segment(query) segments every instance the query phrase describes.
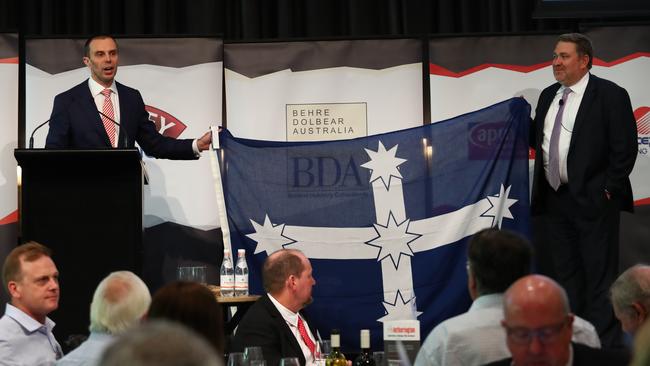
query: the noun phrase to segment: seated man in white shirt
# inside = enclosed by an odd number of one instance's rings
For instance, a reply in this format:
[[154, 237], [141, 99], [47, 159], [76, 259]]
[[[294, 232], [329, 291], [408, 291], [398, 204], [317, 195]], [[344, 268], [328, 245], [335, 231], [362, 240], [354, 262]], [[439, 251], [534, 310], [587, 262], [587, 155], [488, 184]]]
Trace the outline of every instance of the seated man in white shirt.
[[312, 302], [312, 288], [316, 283], [312, 275], [312, 267], [306, 256], [298, 250], [282, 249], [271, 254], [265, 261], [262, 271], [264, 287], [268, 294], [264, 295], [248, 310], [239, 324], [232, 345], [232, 351], [242, 351], [245, 347], [254, 346], [261, 347], [267, 365], [277, 365], [282, 357], [297, 357], [301, 365], [314, 365], [316, 342], [314, 335], [301, 311], [304, 307]]
[[[481, 365], [509, 357], [510, 354], [506, 344], [505, 332], [500, 322], [503, 317], [502, 308], [503, 294], [508, 287], [518, 279], [529, 274], [532, 260], [531, 246], [525, 239], [514, 233], [493, 228], [489, 228], [476, 233], [469, 242], [467, 271], [468, 275], [468, 288], [471, 297], [474, 301], [468, 312], [446, 320], [433, 329], [422, 345], [415, 362], [415, 366], [452, 365]], [[594, 327], [585, 320], [575, 317], [573, 336], [574, 341], [594, 347], [600, 347], [600, 342]]]
[[128, 271], [118, 271], [110, 274], [102, 280], [95, 291], [90, 308], [90, 336], [85, 342], [57, 362], [58, 366], [67, 366], [82, 365], [87, 366], [98, 365], [104, 350], [113, 342], [116, 335], [123, 333], [140, 323], [141, 319], [145, 316], [151, 303], [151, 297], [148, 287], [138, 276]]
[[3, 284], [11, 298], [11, 303], [6, 305], [5, 315], [0, 320], [0, 363], [5, 366], [32, 365], [54, 365], [55, 361], [62, 356], [62, 349], [52, 333], [55, 323], [46, 316], [58, 308], [59, 294], [58, 271], [52, 259], [50, 250], [44, 246], [35, 242], [30, 242], [17, 247], [6, 257], [3, 267]]

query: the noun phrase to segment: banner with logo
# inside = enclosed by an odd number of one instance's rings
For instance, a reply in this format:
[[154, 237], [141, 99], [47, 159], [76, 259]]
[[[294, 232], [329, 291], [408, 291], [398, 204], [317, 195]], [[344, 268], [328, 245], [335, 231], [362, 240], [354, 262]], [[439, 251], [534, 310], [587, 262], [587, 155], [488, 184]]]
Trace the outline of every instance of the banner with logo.
[[[149, 116], [161, 134], [175, 138], [198, 138], [208, 131], [210, 125], [221, 125], [223, 56], [222, 40], [213, 38], [125, 38], [117, 40], [119, 47], [119, 65], [116, 81], [141, 91]], [[177, 263], [185, 261], [211, 265], [209, 273], [215, 282], [221, 255], [221, 235], [218, 229], [220, 221], [214, 209], [216, 202], [209, 153], [196, 161], [173, 161], [143, 157], [150, 184], [145, 187], [145, 254], [144, 271], [150, 285], [155, 289], [161, 282], [174, 279]], [[26, 43], [26, 128], [28, 135], [37, 124], [49, 119], [55, 95], [87, 80], [90, 71], [82, 63], [84, 39], [28, 39]], [[47, 133], [47, 127], [36, 132], [35, 147], [43, 147]]]
[[238, 137], [276, 141], [316, 141], [349, 139], [421, 125], [423, 120], [422, 79], [422, 45], [419, 39], [384, 39], [380, 40], [352, 40], [228, 44], [224, 45], [227, 127]]
[[358, 329], [371, 329], [373, 348], [382, 344], [382, 322], [417, 318], [422, 326], [422, 334], [426, 334], [439, 322], [465, 310], [470, 303], [466, 280], [466, 243], [469, 237], [480, 229], [497, 226], [526, 233], [529, 228], [528, 179], [528, 118], [531, 107], [521, 98], [514, 98], [482, 110], [442, 122], [399, 131], [343, 141], [313, 142], [275, 142], [235, 138], [227, 131], [222, 131], [220, 157], [233, 250], [246, 248], [251, 292], [262, 293], [261, 266], [268, 255], [282, 248], [300, 249], [311, 261], [316, 284], [313, 290], [314, 301], [306, 310], [324, 338], [332, 328], [341, 329], [343, 349], [358, 351]]
[[[16, 246], [18, 233], [17, 188], [17, 165], [12, 151], [17, 148], [18, 128], [18, 34], [0, 33], [0, 92], [0, 258], [2, 262], [11, 249]], [[0, 293], [0, 305], [9, 298], [3, 289]]]
[[[431, 114], [433, 122], [471, 111], [514, 96], [523, 96], [531, 104], [534, 111], [541, 90], [555, 82], [552, 71], [551, 58], [558, 34], [548, 35], [480, 36], [434, 38], [429, 41], [430, 61]], [[650, 65], [650, 26], [626, 26], [622, 27], [598, 27], [584, 30], [592, 39], [595, 51], [594, 65], [591, 71], [594, 75], [613, 81], [626, 89], [630, 95], [639, 131], [639, 153], [631, 178], [636, 206], [634, 215], [623, 213], [621, 231], [621, 267], [626, 268], [635, 263], [650, 260], [650, 251], [644, 244], [650, 241], [646, 228], [650, 215], [650, 187], [647, 183], [650, 179], [650, 165], [648, 131], [650, 96], [647, 86], [650, 82], [650, 75], [646, 71]]]

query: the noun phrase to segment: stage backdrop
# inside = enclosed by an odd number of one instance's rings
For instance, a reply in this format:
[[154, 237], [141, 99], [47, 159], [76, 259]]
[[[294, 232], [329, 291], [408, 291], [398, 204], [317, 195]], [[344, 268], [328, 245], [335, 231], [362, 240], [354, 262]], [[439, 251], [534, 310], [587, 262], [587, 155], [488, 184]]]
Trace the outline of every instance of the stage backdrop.
[[[17, 165], [12, 152], [17, 147], [18, 125], [18, 36], [14, 34], [0, 34], [0, 172], [0, 263], [4, 262], [6, 255], [17, 243], [17, 190], [16, 169]], [[0, 293], [0, 307], [9, 298], [4, 289]]]
[[422, 41], [411, 39], [383, 39], [378, 40], [354, 40], [228, 44], [224, 45], [224, 55], [227, 125], [233, 136], [276, 141], [313, 141], [336, 140], [359, 137], [422, 125]]
[[[513, 96], [524, 96], [532, 106], [533, 114], [541, 90], [555, 82], [552, 74], [551, 57], [558, 34], [549, 35], [484, 36], [437, 38], [430, 40], [430, 66], [431, 108], [432, 122], [471, 111]], [[650, 217], [650, 187], [648, 183], [650, 162], [648, 137], [650, 93], [647, 88], [650, 82], [650, 76], [647, 72], [650, 66], [650, 26], [629, 26], [585, 29], [585, 33], [593, 39], [595, 51], [594, 67], [590, 71], [595, 75], [609, 79], [626, 88], [630, 95], [636, 118], [639, 132], [639, 152], [635, 168], [631, 176], [636, 207], [635, 215], [622, 213], [621, 242], [621, 269], [641, 261], [650, 262], [650, 250], [644, 244], [650, 242], [650, 233], [646, 230]], [[537, 251], [538, 257], [544, 257], [545, 253]], [[544, 271], [551, 270], [540, 263]], [[535, 232], [535, 237], [544, 234]]]
[[[115, 80], [141, 91], [151, 121], [155, 122], [160, 133], [176, 138], [198, 138], [209, 129], [209, 125], [220, 125], [222, 113], [222, 90], [223, 56], [222, 40], [214, 38], [118, 38], [120, 66]], [[150, 287], [155, 288], [164, 282], [174, 279], [177, 263], [201, 263], [210, 265], [209, 275], [211, 282], [218, 281], [218, 265], [221, 259], [221, 235], [218, 228], [219, 223], [215, 208], [216, 202], [209, 153], [197, 161], [174, 161], [144, 157], [150, 185], [145, 186], [145, 247], [144, 274]], [[26, 43], [26, 139], [37, 124], [49, 118], [55, 95], [87, 80], [90, 71], [82, 64], [84, 39], [28, 39]], [[35, 134], [35, 147], [43, 147], [47, 133], [46, 127]]]
[[[313, 290], [314, 301], [306, 310], [324, 339], [333, 328], [341, 329], [344, 351], [358, 352], [358, 329], [371, 329], [373, 349], [382, 349], [382, 321], [417, 318], [425, 335], [441, 321], [466, 310], [470, 303], [466, 273], [466, 243], [469, 236], [483, 228], [495, 226], [526, 233], [529, 227], [528, 182], [528, 118], [531, 107], [521, 98], [514, 98], [499, 104], [443, 122], [388, 133], [341, 141], [315, 142], [272, 142], [235, 138], [227, 131], [221, 132], [223, 174], [233, 249], [246, 248], [249, 257], [251, 292], [262, 293], [261, 266], [269, 254], [282, 248], [300, 249], [311, 261], [316, 284]], [[485, 143], [484, 136], [491, 136], [490, 143]]]

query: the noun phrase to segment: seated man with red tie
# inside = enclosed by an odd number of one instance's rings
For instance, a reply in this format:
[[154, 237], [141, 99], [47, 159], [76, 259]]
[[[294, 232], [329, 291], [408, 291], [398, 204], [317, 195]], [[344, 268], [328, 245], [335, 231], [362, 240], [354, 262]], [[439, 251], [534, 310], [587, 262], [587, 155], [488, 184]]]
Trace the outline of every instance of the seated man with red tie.
[[207, 150], [211, 142], [211, 134], [208, 132], [198, 139], [185, 139], [179, 140], [161, 135], [156, 129], [154, 123], [149, 120], [142, 97], [137, 90], [118, 83], [114, 80], [118, 67], [119, 55], [117, 43], [110, 35], [98, 35], [86, 40], [83, 63], [89, 68], [91, 77], [74, 87], [56, 96], [50, 118], [50, 126], [45, 147], [54, 149], [59, 148], [93, 149], [104, 148], [133, 148], [136, 140], [147, 155], [159, 158], [176, 159], [197, 159], [201, 151]]
[[316, 346], [315, 334], [308, 325], [301, 311], [304, 307], [312, 302], [312, 287], [316, 284], [312, 274], [312, 267], [307, 257], [299, 250], [283, 249], [272, 253], [266, 260], [263, 266], [263, 282], [267, 294], [263, 296], [248, 310], [239, 324], [232, 342], [232, 351], [242, 351], [245, 347], [254, 346], [261, 347], [267, 365], [277, 365], [282, 357], [297, 357], [302, 365], [313, 365]]

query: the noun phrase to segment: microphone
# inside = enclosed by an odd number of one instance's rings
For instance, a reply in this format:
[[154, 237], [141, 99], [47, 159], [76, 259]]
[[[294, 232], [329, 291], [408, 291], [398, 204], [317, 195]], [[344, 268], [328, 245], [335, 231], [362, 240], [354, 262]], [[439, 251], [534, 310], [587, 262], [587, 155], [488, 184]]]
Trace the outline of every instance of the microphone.
[[49, 123], [51, 119], [49, 119], [47, 120], [36, 127], [33, 131], [30, 136], [29, 143], [29, 149], [33, 149], [34, 139], [34, 135], [36, 131], [45, 125]]
[[559, 101], [559, 105], [562, 106], [563, 106], [565, 102], [563, 101], [565, 100], [561, 99]]

